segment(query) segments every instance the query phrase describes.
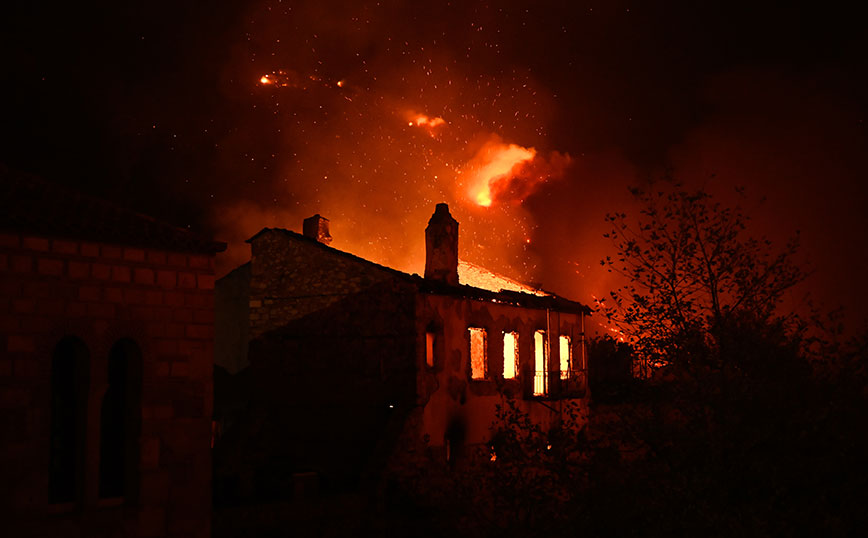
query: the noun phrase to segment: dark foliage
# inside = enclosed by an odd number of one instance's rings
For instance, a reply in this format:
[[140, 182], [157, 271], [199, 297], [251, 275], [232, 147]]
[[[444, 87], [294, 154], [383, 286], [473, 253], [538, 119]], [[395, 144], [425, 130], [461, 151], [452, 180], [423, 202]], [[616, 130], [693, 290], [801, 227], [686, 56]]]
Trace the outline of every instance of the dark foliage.
[[[590, 342], [593, 404], [587, 417], [572, 413], [554, 430], [544, 431], [510, 401], [505, 402], [492, 429], [491, 459], [482, 454], [471, 465], [441, 473], [441, 494], [418, 495], [409, 488], [405, 496], [437, 518], [426, 522], [441, 535], [508, 536], [853, 536], [865, 533], [864, 491], [868, 491], [868, 367], [868, 334], [845, 345], [806, 332], [806, 323], [778, 311], [783, 292], [799, 282], [805, 274], [793, 261], [796, 241], [776, 253], [767, 241], [747, 238], [747, 220], [740, 211], [717, 204], [706, 194], [676, 190], [635, 194], [647, 204], [642, 223], [631, 225], [624, 213], [611, 216], [619, 257], [603, 262], [631, 278], [632, 285], [615, 293], [612, 315], [633, 339], [629, 346], [607, 338]], [[632, 359], [665, 365], [626, 380], [615, 365]]]

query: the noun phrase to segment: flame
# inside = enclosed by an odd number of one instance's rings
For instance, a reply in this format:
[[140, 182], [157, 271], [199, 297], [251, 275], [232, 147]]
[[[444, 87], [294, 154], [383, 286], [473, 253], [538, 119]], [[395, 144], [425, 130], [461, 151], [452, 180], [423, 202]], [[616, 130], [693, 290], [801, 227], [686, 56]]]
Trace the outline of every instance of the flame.
[[472, 161], [470, 166], [473, 170], [471, 177], [470, 197], [477, 204], [484, 207], [490, 207], [494, 201], [493, 189], [496, 184], [503, 182], [508, 182], [522, 165], [531, 161], [536, 157], [537, 152], [533, 147], [527, 148], [514, 144], [505, 144], [501, 142], [490, 142], [484, 146]]
[[335, 81], [321, 77], [315, 74], [305, 74], [289, 69], [278, 69], [262, 75], [259, 79], [259, 84], [283, 88], [307, 90], [315, 86], [344, 88], [347, 80], [341, 79]]
[[410, 112], [407, 114], [408, 124], [409, 127], [419, 127], [425, 129], [432, 138], [436, 137], [437, 128], [446, 125], [444, 118], [438, 116], [432, 117], [419, 113]]
[[435, 117], [431, 118], [424, 114], [420, 114], [415, 116], [415, 118], [409, 122], [410, 126], [416, 125], [420, 127], [427, 127], [432, 129], [445, 124], [445, 120], [441, 117]]

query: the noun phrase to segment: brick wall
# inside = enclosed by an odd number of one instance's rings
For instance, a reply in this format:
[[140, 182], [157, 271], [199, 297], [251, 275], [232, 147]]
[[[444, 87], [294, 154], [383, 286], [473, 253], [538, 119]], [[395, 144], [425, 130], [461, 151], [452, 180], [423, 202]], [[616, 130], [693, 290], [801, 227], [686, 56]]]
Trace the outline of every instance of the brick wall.
[[[126, 536], [209, 536], [210, 530], [210, 425], [212, 410], [212, 374], [214, 323], [213, 293], [214, 283], [213, 256], [8, 234], [0, 234], [0, 462], [0, 505], [10, 513], [16, 535], [115, 535], [121, 527]], [[131, 338], [142, 352], [142, 377], [139, 499], [134, 505], [110, 506], [99, 500], [95, 483], [99, 461], [99, 404], [106, 387], [107, 361], [110, 348], [121, 338]], [[48, 476], [52, 354], [58, 341], [69, 334], [78, 338], [89, 348], [91, 386], [88, 403], [85, 491], [75, 506], [48, 505]]]

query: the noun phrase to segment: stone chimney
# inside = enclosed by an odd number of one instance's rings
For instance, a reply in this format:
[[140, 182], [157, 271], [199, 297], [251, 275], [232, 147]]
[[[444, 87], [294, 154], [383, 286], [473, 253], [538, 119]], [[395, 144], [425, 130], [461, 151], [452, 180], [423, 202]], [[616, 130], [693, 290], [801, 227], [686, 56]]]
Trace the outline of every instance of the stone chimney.
[[330, 244], [332, 240], [332, 237], [329, 232], [329, 220], [318, 214], [316, 214], [303, 221], [303, 235], [326, 245]]
[[454, 285], [458, 285], [458, 233], [459, 223], [451, 216], [447, 203], [438, 203], [425, 231], [426, 241], [426, 251], [425, 278], [440, 281]]

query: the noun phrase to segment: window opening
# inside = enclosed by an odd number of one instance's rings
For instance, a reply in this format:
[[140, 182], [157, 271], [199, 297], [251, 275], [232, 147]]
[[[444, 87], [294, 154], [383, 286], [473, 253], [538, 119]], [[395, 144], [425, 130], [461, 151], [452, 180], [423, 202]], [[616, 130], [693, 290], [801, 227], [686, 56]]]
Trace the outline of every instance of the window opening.
[[472, 327], [468, 329], [470, 334], [470, 353], [471, 379], [484, 379], [486, 376], [486, 333], [485, 329]]
[[548, 379], [547, 373], [548, 369], [547, 365], [548, 349], [546, 334], [544, 330], [539, 330], [534, 333], [535, 366], [534, 383], [534, 395], [544, 395], [548, 393]]
[[559, 339], [560, 379], [568, 379], [570, 376], [570, 372], [572, 368], [572, 350], [569, 336], [560, 336]]
[[503, 338], [503, 356], [504, 360], [503, 369], [503, 375], [504, 379], [514, 379], [518, 370], [518, 360], [519, 356], [518, 343], [518, 332], [505, 332]]
[[428, 367], [434, 367], [434, 353], [435, 337], [435, 333], [431, 332], [426, 332], [426, 363]]
[[141, 357], [137, 346], [133, 341], [124, 339], [116, 343], [111, 350], [108, 365], [108, 387], [102, 401], [100, 417], [100, 441], [99, 496], [103, 498], [130, 497], [137, 491], [138, 445], [140, 426]]
[[56, 345], [52, 359], [51, 378], [51, 405], [49, 483], [49, 502], [54, 503], [73, 502], [82, 490], [84, 471], [85, 435], [87, 399], [89, 384], [89, 356], [87, 348], [81, 340], [73, 337], [65, 337]]

